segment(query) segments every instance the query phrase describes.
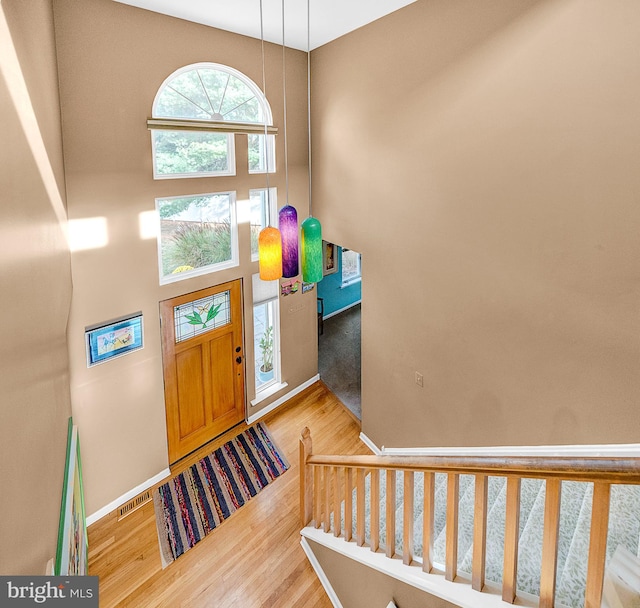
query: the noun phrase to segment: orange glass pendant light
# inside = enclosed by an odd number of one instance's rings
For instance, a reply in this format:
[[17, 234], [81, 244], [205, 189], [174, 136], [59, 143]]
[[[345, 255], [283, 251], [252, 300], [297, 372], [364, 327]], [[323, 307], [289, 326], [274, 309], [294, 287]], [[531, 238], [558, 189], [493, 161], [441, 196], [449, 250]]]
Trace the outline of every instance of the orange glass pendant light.
[[282, 278], [282, 241], [280, 231], [276, 228], [268, 226], [259, 233], [258, 243], [259, 263], [259, 275], [261, 280], [270, 281]]

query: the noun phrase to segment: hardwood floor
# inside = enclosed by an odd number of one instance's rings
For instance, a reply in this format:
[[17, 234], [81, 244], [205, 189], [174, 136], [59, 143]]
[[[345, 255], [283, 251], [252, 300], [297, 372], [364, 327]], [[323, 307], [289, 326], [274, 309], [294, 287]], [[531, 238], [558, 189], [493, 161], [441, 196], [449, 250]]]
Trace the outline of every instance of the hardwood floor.
[[[298, 439], [304, 426], [310, 427], [314, 453], [370, 454], [359, 438], [359, 426], [349, 412], [322, 383], [318, 382], [263, 419], [292, 467], [236, 512], [208, 536], [163, 570], [161, 566], [153, 505], [150, 501], [118, 522], [115, 511], [89, 527], [89, 574], [100, 576], [100, 608], [124, 607], [139, 608], [225, 608], [281, 607], [291, 608], [332, 607], [300, 545]], [[177, 474], [247, 427], [244, 422], [173, 466], [172, 475]]]

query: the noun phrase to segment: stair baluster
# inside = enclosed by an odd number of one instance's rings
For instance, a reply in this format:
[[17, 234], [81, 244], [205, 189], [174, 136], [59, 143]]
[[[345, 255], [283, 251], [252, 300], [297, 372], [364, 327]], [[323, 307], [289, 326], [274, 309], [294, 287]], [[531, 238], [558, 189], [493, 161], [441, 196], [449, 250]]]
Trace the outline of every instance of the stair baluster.
[[376, 552], [379, 547], [380, 508], [380, 471], [377, 469], [373, 469], [370, 474], [371, 478], [370, 485], [370, 542], [371, 551]]
[[432, 472], [424, 472], [424, 497], [423, 520], [423, 571], [429, 573], [433, 568], [433, 552], [434, 530], [435, 492], [435, 474]]
[[313, 518], [315, 528], [320, 528], [322, 520], [322, 492], [320, 491], [322, 479], [322, 471], [323, 467], [314, 467], [313, 482], [314, 485]]
[[410, 565], [413, 560], [414, 552], [414, 471], [403, 471], [404, 494], [403, 507], [403, 564]]
[[508, 477], [507, 482], [507, 495], [505, 525], [504, 548], [503, 586], [502, 597], [503, 601], [510, 603], [514, 603], [516, 595], [517, 577], [517, 565], [520, 509], [520, 495], [521, 479], [518, 477]]
[[352, 538], [353, 523], [352, 518], [352, 510], [353, 506], [352, 502], [353, 478], [353, 469], [350, 467], [345, 467], [345, 473], [344, 512], [345, 527], [344, 536], [345, 541], [349, 542]]
[[596, 482], [594, 485], [591, 523], [590, 544], [585, 601], [585, 608], [600, 608], [601, 604], [603, 580], [605, 568], [606, 549], [610, 502], [610, 483]]
[[358, 468], [356, 474], [357, 479], [356, 486], [356, 542], [358, 546], [363, 546], [365, 542], [365, 469], [361, 468]]
[[488, 475], [480, 474], [475, 476], [474, 513], [474, 533], [473, 544], [472, 573], [472, 588], [477, 591], [482, 591], [485, 583], [486, 536], [487, 522]]
[[339, 489], [340, 487], [340, 478], [339, 476], [340, 470], [337, 466], [333, 468], [333, 479], [334, 515], [333, 520], [334, 536], [338, 537], [341, 533], [341, 502]]
[[558, 548], [561, 496], [561, 481], [557, 479], [547, 479], [545, 491], [545, 508], [543, 530], [543, 543], [541, 565], [540, 594], [540, 608], [553, 608], [555, 595]]
[[445, 579], [449, 581], [454, 581], [457, 574], [458, 523], [459, 509], [459, 475], [456, 473], [449, 473], [447, 480], [447, 505], [446, 528]]
[[396, 505], [396, 470], [388, 470], [386, 473], [386, 503], [385, 507], [386, 525], [386, 556], [391, 559], [395, 554], [396, 523], [395, 519]]

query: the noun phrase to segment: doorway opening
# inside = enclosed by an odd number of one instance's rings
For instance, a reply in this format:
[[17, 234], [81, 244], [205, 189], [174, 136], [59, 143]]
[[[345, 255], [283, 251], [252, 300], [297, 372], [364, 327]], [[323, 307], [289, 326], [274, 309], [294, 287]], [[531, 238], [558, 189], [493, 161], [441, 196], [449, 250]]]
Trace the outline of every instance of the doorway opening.
[[324, 242], [324, 259], [323, 280], [318, 283], [319, 317], [319, 328], [318, 365], [320, 377], [327, 386], [357, 418], [361, 420], [361, 301], [362, 257], [360, 253], [331, 243]]

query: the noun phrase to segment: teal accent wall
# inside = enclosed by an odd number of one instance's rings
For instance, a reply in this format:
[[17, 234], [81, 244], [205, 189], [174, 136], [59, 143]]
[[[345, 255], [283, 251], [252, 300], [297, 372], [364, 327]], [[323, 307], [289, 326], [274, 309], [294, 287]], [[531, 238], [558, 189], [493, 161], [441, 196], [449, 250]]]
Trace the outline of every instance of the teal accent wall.
[[332, 274], [324, 276], [322, 280], [317, 285], [317, 296], [324, 299], [324, 317], [355, 304], [361, 300], [361, 282], [359, 281], [344, 288], [341, 287], [342, 277], [342, 248], [337, 246], [337, 251], [338, 271]]

